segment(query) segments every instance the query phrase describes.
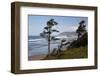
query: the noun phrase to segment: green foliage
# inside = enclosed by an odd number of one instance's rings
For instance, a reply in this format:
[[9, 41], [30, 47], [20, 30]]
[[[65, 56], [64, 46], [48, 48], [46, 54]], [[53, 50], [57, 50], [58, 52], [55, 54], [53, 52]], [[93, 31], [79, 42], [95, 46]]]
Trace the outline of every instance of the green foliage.
[[53, 28], [52, 32], [60, 32], [58, 30], [54, 29]]
[[83, 19], [79, 24], [79, 26], [77, 30], [76, 29], [77, 33], [79, 32], [83, 32], [86, 31], [86, 30], [85, 26], [86, 28], [85, 21]]
[[51, 35], [53, 32], [60, 32], [56, 29], [53, 29], [52, 27], [58, 24], [54, 19], [49, 19], [51, 20], [47, 21], [47, 26], [45, 27], [44, 28], [42, 33], [40, 33], [40, 36], [47, 39], [52, 38]]
[[52, 28], [51, 27], [58, 24], [58, 23], [53, 20], [55, 19], [50, 19], [47, 23], [48, 27]]
[[76, 33], [78, 34], [78, 38], [80, 38], [86, 31], [87, 33], [86, 28], [85, 21], [83, 19], [79, 24], [78, 29], [77, 27]]

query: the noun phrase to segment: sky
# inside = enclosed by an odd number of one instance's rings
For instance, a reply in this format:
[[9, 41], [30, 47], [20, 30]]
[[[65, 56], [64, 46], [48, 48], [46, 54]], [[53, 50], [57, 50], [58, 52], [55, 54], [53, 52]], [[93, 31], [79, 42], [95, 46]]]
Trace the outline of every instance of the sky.
[[57, 25], [56, 25], [52, 28], [55, 28], [61, 32], [58, 33], [67, 32], [75, 32], [79, 25], [79, 22], [83, 20], [84, 20], [87, 28], [88, 24], [88, 17], [81, 17], [67, 16], [50, 16], [36, 15], [28, 15], [28, 35], [35, 36], [39, 36], [42, 31], [43, 33], [43, 29], [46, 25], [47, 27], [47, 21], [51, 20], [49, 19], [53, 19], [59, 24]]

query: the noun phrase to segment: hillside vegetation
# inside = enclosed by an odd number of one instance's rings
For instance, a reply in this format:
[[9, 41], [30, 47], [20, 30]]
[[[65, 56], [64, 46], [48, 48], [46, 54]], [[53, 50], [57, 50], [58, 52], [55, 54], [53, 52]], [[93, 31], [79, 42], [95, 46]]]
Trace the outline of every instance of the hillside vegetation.
[[72, 42], [70, 44], [64, 51], [60, 51], [60, 53], [58, 49], [58, 52], [55, 54], [52, 52], [49, 57], [47, 56], [43, 59], [47, 60], [45, 59], [74, 59], [78, 58], [76, 59], [81, 58], [87, 58], [88, 56], [87, 42], [87, 33], [85, 33], [82, 37], [77, 39], [78, 40], [75, 40]]

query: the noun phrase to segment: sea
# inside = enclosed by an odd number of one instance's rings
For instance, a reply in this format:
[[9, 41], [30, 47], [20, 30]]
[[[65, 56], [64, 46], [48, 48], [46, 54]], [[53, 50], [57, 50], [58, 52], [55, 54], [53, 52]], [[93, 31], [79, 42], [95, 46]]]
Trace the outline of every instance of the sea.
[[[28, 36], [28, 56], [40, 55], [47, 54], [48, 54], [48, 41], [44, 38], [40, 36]], [[50, 43], [50, 51], [51, 53], [54, 48], [58, 48], [58, 47], [61, 43], [62, 38], [63, 39], [66, 39], [67, 42], [70, 42], [78, 38], [77, 37], [76, 35], [70, 35], [72, 36], [67, 35], [69, 36], [65, 35], [67, 36], [63, 35], [59, 35], [55, 37], [60, 39], [58, 40], [52, 40]]]

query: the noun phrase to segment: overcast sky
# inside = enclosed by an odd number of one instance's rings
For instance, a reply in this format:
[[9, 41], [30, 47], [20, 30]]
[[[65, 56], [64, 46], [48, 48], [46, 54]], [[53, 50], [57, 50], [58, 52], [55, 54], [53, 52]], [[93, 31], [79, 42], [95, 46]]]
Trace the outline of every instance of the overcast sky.
[[76, 31], [77, 27], [78, 29], [79, 23], [82, 19], [83, 20], [85, 21], [87, 27], [88, 23], [88, 18], [86, 17], [78, 17], [64, 16], [40, 16], [36, 15], [38, 16], [34, 15], [29, 15], [28, 18], [28, 32], [29, 34], [27, 35], [31, 35], [36, 36], [40, 35], [40, 34], [43, 30], [44, 27], [48, 25], [46, 25], [47, 23], [47, 21], [51, 20], [49, 19], [53, 19], [59, 24], [54, 27], [55, 28], [57, 29], [61, 32], [59, 33], [64, 32], [69, 32]]

